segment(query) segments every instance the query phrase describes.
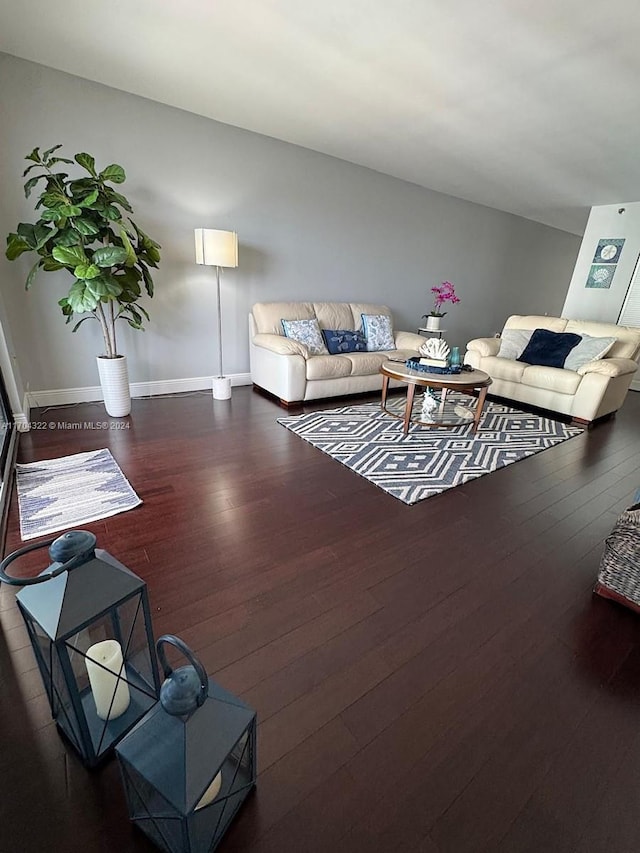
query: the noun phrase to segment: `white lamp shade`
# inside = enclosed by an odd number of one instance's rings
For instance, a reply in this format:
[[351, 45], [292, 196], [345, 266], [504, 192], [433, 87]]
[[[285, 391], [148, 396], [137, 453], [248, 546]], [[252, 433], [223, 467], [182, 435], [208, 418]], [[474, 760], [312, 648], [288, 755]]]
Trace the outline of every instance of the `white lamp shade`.
[[238, 241], [236, 232], [201, 228], [195, 230], [195, 241], [196, 263], [204, 265], [224, 267], [238, 267]]

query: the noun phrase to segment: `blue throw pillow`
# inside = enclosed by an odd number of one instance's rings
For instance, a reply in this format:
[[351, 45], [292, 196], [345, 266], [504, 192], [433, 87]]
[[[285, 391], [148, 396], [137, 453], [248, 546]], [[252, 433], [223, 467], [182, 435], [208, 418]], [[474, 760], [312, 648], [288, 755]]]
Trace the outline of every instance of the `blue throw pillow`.
[[363, 352], [367, 350], [367, 341], [364, 335], [360, 331], [344, 330], [321, 330], [328, 350], [330, 354], [336, 354], [354, 352]]
[[562, 368], [569, 353], [581, 340], [581, 336], [573, 333], [559, 333], [543, 329], [536, 329], [531, 336], [529, 342], [517, 360], [532, 365], [536, 365]]

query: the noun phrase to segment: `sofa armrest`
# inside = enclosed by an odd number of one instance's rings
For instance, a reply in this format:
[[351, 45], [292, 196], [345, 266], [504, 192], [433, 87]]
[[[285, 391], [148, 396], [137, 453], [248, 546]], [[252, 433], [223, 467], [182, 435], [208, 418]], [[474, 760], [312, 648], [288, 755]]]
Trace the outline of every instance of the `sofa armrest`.
[[589, 373], [593, 373], [611, 377], [615, 377], [635, 373], [638, 369], [638, 364], [631, 359], [613, 357], [588, 362], [580, 367], [576, 373], [583, 376]]
[[280, 335], [268, 333], [259, 333], [253, 336], [253, 344], [278, 354], [287, 355], [302, 355], [306, 360], [309, 356], [308, 348], [303, 344], [294, 340]]
[[492, 337], [490, 338], [480, 338], [469, 341], [467, 345], [467, 350], [470, 350], [482, 357], [496, 356], [498, 354], [500, 347], [500, 339]]
[[395, 339], [396, 349], [405, 349], [419, 351], [420, 346], [424, 343], [426, 339], [420, 335], [415, 333], [404, 331], [395, 331]]

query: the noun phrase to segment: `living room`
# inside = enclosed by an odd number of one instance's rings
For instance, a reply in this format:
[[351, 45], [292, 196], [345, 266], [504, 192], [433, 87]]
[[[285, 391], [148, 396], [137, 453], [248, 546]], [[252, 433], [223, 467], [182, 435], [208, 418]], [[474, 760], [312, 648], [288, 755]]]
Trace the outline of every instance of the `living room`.
[[[264, 106], [260, 132], [233, 117], [239, 66], [191, 80], [194, 93], [215, 83], [221, 121], [201, 112], [187, 85], [166, 86], [167, 72], [183, 78], [171, 45], [206, 36], [212, 52], [224, 37], [207, 17], [198, 36], [202, 4], [187, 3], [179, 28], [153, 44], [168, 68], [130, 65], [106, 40], [100, 47], [120, 75], [99, 83], [102, 58], [88, 52], [84, 74], [63, 57], [85, 26], [100, 27], [98, 10], [88, 5], [75, 28], [25, 4], [30, 33], [19, 44], [12, 24], [0, 41], [3, 127], [1, 223], [5, 234], [35, 217], [21, 177], [29, 150], [63, 143], [63, 155], [90, 151], [99, 166], [122, 163], [137, 221], [163, 246], [145, 333], [122, 328], [134, 399], [129, 429], [102, 435], [86, 430], [33, 430], [20, 436], [19, 460], [43, 459], [109, 446], [144, 503], [131, 512], [89, 525], [104, 548], [147, 581], [155, 631], [179, 634], [201, 657], [210, 675], [258, 709], [258, 785], [221, 844], [219, 850], [422, 850], [427, 851], [634, 850], [638, 628], [636, 615], [590, 595], [605, 538], [638, 487], [638, 394], [631, 392], [616, 418], [546, 452], [413, 507], [405, 507], [282, 429], [278, 405], [250, 389], [248, 314], [256, 301], [347, 301], [389, 304], [399, 328], [415, 331], [431, 304], [431, 287], [450, 279], [462, 301], [447, 312], [447, 341], [453, 346], [500, 331], [509, 314], [562, 316], [591, 206], [635, 201], [634, 183], [593, 184], [588, 200], [554, 172], [557, 204], [544, 206], [531, 190], [541, 172], [508, 177], [495, 166], [476, 179], [494, 141], [490, 133], [451, 157], [459, 177], [437, 169], [448, 136], [416, 136], [388, 107], [388, 125], [420, 150], [415, 180], [405, 178], [402, 148], [396, 172], [346, 155], [332, 134], [330, 95], [292, 103], [317, 141], [280, 137]], [[88, 772], [55, 731], [30, 651], [2, 586], [3, 758], [7, 781], [0, 850], [155, 850], [129, 823], [115, 763]], [[4, 260], [0, 315], [9, 357], [14, 413], [29, 421], [84, 422], [102, 420], [95, 360], [101, 344], [97, 323], [71, 333], [57, 305], [69, 282], [46, 273], [24, 290], [29, 263]], [[193, 230], [202, 227], [237, 231], [240, 263], [222, 276], [224, 366], [234, 385], [231, 401], [210, 401], [217, 353], [215, 275], [194, 261]], [[390, 92], [377, 89], [353, 105], [356, 136], [376, 137], [366, 118]], [[524, 15], [522, 31], [569, 35], [573, 3], [543, 26]], [[44, 46], [68, 26], [70, 40], [56, 61]], [[251, 47], [258, 45], [265, 11], [252, 4]], [[14, 497], [7, 550], [21, 546]], [[273, 97], [267, 69], [248, 84]], [[537, 143], [528, 150], [532, 166], [544, 158]], [[521, 129], [501, 155], [512, 160]], [[594, 119], [587, 101], [580, 101], [586, 126]], [[305, 64], [299, 54], [291, 57], [290, 75]], [[166, 89], [160, 94], [150, 86], [155, 73]], [[4, 2], [2, 23], [15, 16]], [[156, 26], [171, 26], [164, 9]], [[136, 27], [126, 38], [145, 39]], [[486, 194], [470, 199], [480, 183]]]

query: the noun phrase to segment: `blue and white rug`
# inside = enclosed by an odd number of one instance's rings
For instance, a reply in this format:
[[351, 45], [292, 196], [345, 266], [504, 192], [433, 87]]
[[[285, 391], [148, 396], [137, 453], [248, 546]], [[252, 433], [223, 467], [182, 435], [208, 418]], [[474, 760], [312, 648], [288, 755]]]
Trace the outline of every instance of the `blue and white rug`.
[[16, 465], [16, 475], [21, 537], [26, 540], [75, 527], [82, 524], [108, 517], [133, 508], [142, 502], [130, 485], [108, 449], [102, 449], [49, 460]]
[[[412, 504], [521, 460], [580, 434], [582, 430], [547, 418], [522, 412], [494, 402], [486, 402], [478, 433], [473, 436], [469, 422], [449, 429], [412, 425], [407, 436], [403, 435], [401, 421], [381, 411], [379, 403], [345, 407], [282, 418], [278, 422], [311, 444], [404, 503]], [[405, 406], [403, 396], [392, 403], [399, 410]], [[457, 394], [461, 405], [469, 405], [469, 399]]]

